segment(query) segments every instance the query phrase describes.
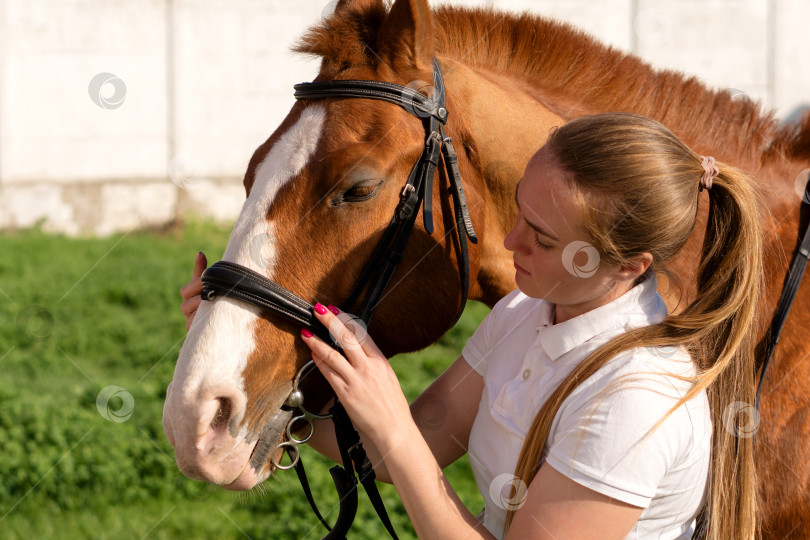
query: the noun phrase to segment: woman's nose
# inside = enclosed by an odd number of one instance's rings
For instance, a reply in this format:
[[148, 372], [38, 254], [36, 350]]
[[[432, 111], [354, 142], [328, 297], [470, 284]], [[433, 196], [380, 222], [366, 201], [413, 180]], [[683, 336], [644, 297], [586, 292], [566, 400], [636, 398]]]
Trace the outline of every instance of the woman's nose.
[[521, 224], [517, 223], [504, 239], [504, 246], [507, 250], [512, 251], [521, 251], [520, 229], [520, 225]]

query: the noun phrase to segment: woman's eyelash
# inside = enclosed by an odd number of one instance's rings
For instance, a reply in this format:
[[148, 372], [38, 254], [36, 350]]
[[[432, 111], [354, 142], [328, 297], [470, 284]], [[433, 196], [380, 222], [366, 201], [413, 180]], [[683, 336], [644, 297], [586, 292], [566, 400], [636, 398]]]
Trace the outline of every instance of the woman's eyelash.
[[539, 247], [543, 249], [551, 249], [552, 247], [551, 245], [545, 244], [541, 242], [540, 241], [536, 235], [534, 239], [535, 244]]

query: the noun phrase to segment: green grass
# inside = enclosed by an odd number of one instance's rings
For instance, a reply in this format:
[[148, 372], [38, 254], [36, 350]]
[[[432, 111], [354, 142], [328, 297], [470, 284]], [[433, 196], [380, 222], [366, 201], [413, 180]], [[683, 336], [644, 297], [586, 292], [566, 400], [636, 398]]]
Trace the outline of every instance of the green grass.
[[[293, 473], [281, 474], [248, 493], [236, 494], [186, 479], [176, 468], [172, 449], [162, 432], [161, 417], [165, 392], [185, 333], [184, 320], [179, 308], [179, 287], [189, 279], [195, 251], [204, 250], [213, 262], [223, 253], [229, 230], [209, 224], [194, 223], [164, 231], [139, 233], [92, 239], [72, 239], [30, 230], [0, 235], [0, 537], [7, 539], [37, 538], [60, 539], [279, 538], [320, 538], [322, 534]], [[483, 305], [471, 303], [458, 325], [430, 349], [391, 359], [410, 400], [455, 359], [465, 341], [488, 310]], [[336, 518], [336, 496], [327, 470], [332, 464], [306, 447], [303, 453], [315, 496], [331, 522]], [[100, 391], [111, 384], [126, 389], [134, 399], [132, 414], [125, 422], [111, 422], [101, 415], [95, 403]], [[447, 475], [466, 505], [477, 513], [483, 503], [465, 458], [448, 468]], [[358, 517], [349, 538], [374, 539], [387, 537], [362, 492]], [[416, 537], [392, 485], [379, 485], [400, 539]], [[120, 396], [110, 400], [112, 411], [121, 407]]]

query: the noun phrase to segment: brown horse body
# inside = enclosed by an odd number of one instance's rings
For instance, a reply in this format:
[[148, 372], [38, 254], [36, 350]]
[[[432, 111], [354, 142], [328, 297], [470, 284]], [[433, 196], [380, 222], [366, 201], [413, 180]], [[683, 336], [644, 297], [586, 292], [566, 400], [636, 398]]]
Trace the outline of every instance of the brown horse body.
[[[741, 168], [756, 179], [764, 206], [762, 221], [766, 237], [766, 294], [759, 317], [763, 336], [776, 305], [799, 231], [800, 200], [793, 183], [800, 171], [810, 167], [810, 115], [800, 125], [781, 128], [753, 102], [710, 90], [697, 81], [672, 72], [657, 72], [634, 57], [611, 50], [567, 26], [534, 17], [444, 7], [431, 13], [425, 0], [398, 0], [388, 12], [380, 0], [341, 1], [334, 16], [306, 35], [298, 50], [323, 57], [319, 80], [342, 79], [383, 80], [422, 89], [430, 79], [430, 60], [434, 55], [442, 65], [448, 96], [448, 135], [454, 138], [473, 223], [481, 241], [471, 249], [471, 297], [491, 305], [515, 287], [511, 255], [503, 248], [503, 239], [514, 223], [514, 188], [530, 156], [544, 143], [551, 128], [577, 116], [604, 111], [631, 111], [662, 121], [697, 152]], [[421, 152], [424, 135], [421, 123], [394, 105], [360, 99], [298, 102], [275, 133], [254, 154], [244, 179], [248, 197], [224, 258], [252, 267], [312, 302], [342, 304], [390, 218], [408, 171]], [[257, 438], [271, 449], [285, 436], [279, 411], [295, 373], [309, 358], [292, 325], [257, 314], [238, 320], [242, 305], [202, 306], [184, 346], [167, 400], [163, 421], [184, 473], [240, 490], [250, 487], [272, 473], [268, 458], [247, 475], [247, 459], [256, 463]], [[807, 391], [810, 381], [810, 346], [801, 331], [810, 319], [810, 284], [800, 289], [764, 384], [756, 442], [764, 537], [810, 536], [810, 424]], [[452, 323], [460, 301], [451, 201], [445, 177], [435, 183], [436, 230], [431, 236], [418, 227], [369, 331], [387, 354], [419, 349], [436, 341]], [[705, 193], [695, 234], [670, 269], [685, 287], [663, 285], [661, 291], [672, 310], [688, 302], [708, 209]], [[253, 346], [229, 354], [244, 356], [227, 376], [207, 374], [206, 367], [221, 361], [223, 347], [215, 344], [231, 325], [243, 324]], [[298, 163], [286, 156], [282, 173], [272, 170], [280, 155], [310, 144]], [[276, 191], [268, 198], [256, 193], [256, 184]], [[305, 121], [321, 130], [310, 142]], [[271, 243], [270, 256], [255, 256]]]

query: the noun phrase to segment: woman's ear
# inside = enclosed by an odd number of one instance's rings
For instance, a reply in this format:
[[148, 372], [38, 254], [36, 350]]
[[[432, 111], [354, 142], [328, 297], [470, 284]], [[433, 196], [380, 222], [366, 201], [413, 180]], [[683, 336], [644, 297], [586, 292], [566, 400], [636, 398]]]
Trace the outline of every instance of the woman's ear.
[[653, 256], [649, 252], [645, 252], [630, 258], [620, 266], [617, 272], [620, 280], [632, 281], [642, 275], [647, 271], [653, 260]]

